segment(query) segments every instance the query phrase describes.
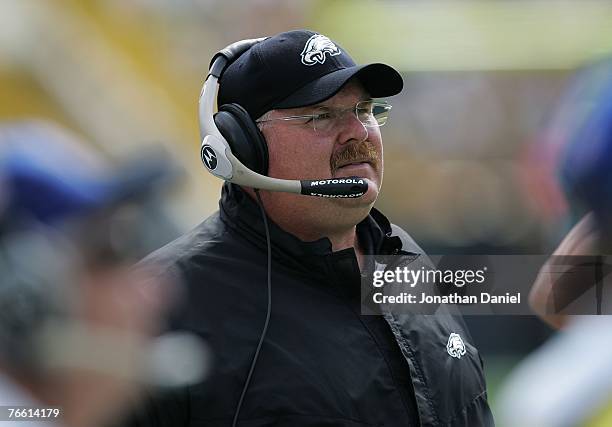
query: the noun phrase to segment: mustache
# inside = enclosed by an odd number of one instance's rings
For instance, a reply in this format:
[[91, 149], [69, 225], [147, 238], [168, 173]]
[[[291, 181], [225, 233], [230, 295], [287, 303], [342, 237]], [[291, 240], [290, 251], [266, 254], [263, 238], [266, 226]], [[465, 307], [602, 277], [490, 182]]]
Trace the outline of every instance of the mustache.
[[374, 144], [369, 141], [363, 141], [355, 144], [350, 144], [344, 149], [333, 155], [330, 160], [330, 165], [332, 172], [344, 165], [355, 162], [369, 162], [376, 166], [379, 160], [379, 155]]

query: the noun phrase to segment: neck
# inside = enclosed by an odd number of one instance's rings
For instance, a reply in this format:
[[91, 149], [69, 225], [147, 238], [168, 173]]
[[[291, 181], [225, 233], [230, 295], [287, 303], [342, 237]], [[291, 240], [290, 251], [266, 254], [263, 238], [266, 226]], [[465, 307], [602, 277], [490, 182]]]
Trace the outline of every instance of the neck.
[[292, 234], [302, 240], [308, 242], [317, 240], [322, 238], [326, 238], [330, 240], [332, 247], [332, 251], [336, 252], [344, 249], [357, 247], [357, 242], [356, 227], [349, 228], [351, 229], [326, 231], [314, 231], [310, 229], [305, 229], [289, 222], [285, 224], [279, 224], [284, 230]]
[[271, 218], [275, 223], [285, 231], [295, 236], [301, 240], [306, 242], [310, 242], [318, 240], [322, 238], [326, 238], [330, 240], [332, 247], [332, 251], [335, 252], [350, 248], [354, 248], [360, 268], [363, 264], [363, 252], [358, 239], [355, 225], [347, 229], [335, 230], [326, 230], [314, 231], [313, 229], [291, 221], [284, 221]]
[[356, 227], [353, 227], [350, 232], [351, 233], [344, 236], [327, 236], [332, 244], [332, 249], [334, 252], [349, 248], [353, 248], [355, 252], [360, 269], [361, 269], [364, 264], [363, 259], [364, 254], [359, 241], [356, 231]]
[[[286, 232], [291, 234], [305, 242], [312, 242], [324, 238], [329, 239], [334, 252], [350, 248], [354, 248], [360, 267], [362, 264], [363, 252], [359, 244], [356, 231], [356, 224], [362, 220], [368, 213], [349, 209], [339, 213], [335, 211], [330, 214], [307, 214], [305, 209], [293, 203], [278, 203], [278, 199], [271, 198], [269, 192], [261, 192], [261, 197], [267, 216], [277, 225]], [[257, 202], [253, 189], [243, 188], [247, 195]], [[342, 218], [343, 222], [322, 220], [321, 218]], [[366, 207], [368, 212], [371, 207]]]

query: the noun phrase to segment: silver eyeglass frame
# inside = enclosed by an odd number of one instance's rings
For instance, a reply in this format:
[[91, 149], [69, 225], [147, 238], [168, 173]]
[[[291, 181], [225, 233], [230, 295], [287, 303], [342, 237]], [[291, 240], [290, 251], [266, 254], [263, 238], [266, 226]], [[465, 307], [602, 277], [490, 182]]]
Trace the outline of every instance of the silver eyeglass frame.
[[[315, 107], [313, 111], [322, 110], [328, 110], [320, 113], [287, 116], [256, 120], [255, 123], [263, 123], [275, 121], [285, 121], [304, 120], [308, 119], [313, 121], [313, 130], [317, 131], [316, 125], [318, 117], [324, 114], [328, 114], [332, 112], [336, 118], [352, 111], [357, 119], [366, 127], [381, 127], [386, 124], [387, 120], [382, 123], [375, 121], [376, 125], [370, 122], [365, 123], [360, 119], [358, 111], [360, 104], [367, 103], [371, 104], [373, 106], [384, 106], [387, 114], [390, 111], [392, 107], [387, 101], [363, 100], [358, 102], [352, 107], [341, 109], [334, 109], [325, 106]], [[310, 122], [305, 122], [304, 126]]]

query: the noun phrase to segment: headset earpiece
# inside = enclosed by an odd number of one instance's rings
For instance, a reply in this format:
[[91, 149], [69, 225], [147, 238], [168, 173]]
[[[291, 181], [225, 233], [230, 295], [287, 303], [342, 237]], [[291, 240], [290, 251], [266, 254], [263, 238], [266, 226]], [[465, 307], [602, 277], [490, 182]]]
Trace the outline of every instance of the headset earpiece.
[[266, 175], [268, 171], [268, 149], [265, 139], [255, 123], [245, 109], [237, 104], [233, 103], [220, 106], [218, 111], [214, 117], [215, 124], [221, 134], [228, 143], [234, 156], [244, 164], [248, 168], [262, 175]]

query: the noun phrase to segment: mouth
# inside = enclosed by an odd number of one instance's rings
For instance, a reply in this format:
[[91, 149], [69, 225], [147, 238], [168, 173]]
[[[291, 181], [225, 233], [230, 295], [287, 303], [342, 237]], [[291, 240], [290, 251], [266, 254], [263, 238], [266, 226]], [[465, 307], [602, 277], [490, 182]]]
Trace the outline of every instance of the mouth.
[[354, 160], [354, 161], [343, 163], [337, 166], [335, 170], [336, 171], [340, 170], [341, 169], [345, 169], [361, 167], [368, 165], [373, 168], [374, 168], [374, 166], [372, 162], [368, 160]]
[[333, 171], [332, 176], [351, 176], [353, 175], [358, 176], [370, 176], [375, 173], [375, 167], [373, 163], [369, 161], [363, 160], [357, 160], [349, 163], [345, 163], [340, 165]]

